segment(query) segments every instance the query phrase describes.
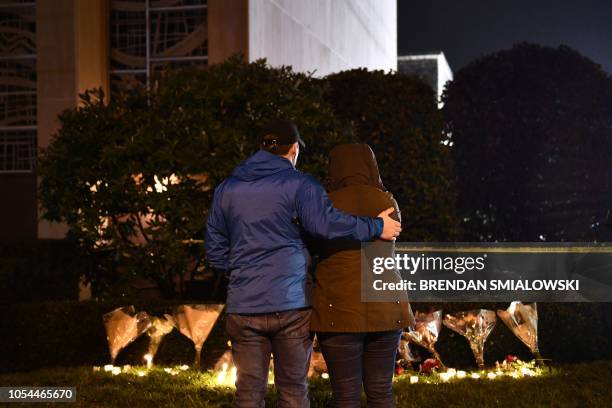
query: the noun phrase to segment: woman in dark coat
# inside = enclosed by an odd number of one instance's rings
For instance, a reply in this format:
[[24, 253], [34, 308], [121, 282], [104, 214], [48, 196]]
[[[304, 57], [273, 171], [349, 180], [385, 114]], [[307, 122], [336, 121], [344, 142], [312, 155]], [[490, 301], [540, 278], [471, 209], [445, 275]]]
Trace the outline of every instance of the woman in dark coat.
[[[316, 334], [328, 367], [336, 407], [360, 407], [362, 385], [365, 390], [369, 407], [393, 407], [392, 381], [398, 344], [402, 329], [414, 325], [414, 320], [406, 293], [399, 291], [392, 302], [361, 302], [361, 242], [348, 240], [334, 240], [317, 243], [320, 260], [317, 266], [313, 296], [313, 314], [311, 320], [311, 328]], [[393, 206], [399, 219], [399, 209], [391, 193], [387, 192], [381, 181], [375, 156], [367, 144], [348, 144], [335, 147], [331, 152], [329, 167], [329, 197], [335, 207], [353, 215], [374, 216]], [[394, 244], [388, 243], [384, 256], [394, 256]]]

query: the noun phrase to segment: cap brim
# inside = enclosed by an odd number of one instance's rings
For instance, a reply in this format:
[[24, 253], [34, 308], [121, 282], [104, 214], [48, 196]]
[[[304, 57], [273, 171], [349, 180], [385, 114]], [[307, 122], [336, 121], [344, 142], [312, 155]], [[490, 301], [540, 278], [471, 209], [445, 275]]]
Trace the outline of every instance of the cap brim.
[[305, 142], [303, 140], [299, 135], [297, 138], [297, 141], [302, 148], [305, 148], [306, 146]]

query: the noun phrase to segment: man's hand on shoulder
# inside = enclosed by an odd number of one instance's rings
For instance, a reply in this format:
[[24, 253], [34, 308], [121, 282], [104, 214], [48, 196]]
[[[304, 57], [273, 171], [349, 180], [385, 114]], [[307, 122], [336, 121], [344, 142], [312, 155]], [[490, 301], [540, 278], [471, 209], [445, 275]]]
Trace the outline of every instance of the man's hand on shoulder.
[[389, 241], [394, 241], [399, 234], [402, 230], [400, 222], [394, 220], [389, 216], [396, 210], [392, 207], [391, 207], [379, 213], [378, 218], [382, 218], [384, 223], [383, 230], [380, 236], [381, 239]]

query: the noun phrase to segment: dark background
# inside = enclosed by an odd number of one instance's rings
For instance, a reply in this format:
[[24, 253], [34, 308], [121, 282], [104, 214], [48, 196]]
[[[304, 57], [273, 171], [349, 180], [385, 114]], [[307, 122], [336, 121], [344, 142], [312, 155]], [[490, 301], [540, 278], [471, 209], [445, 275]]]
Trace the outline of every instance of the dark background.
[[578, 1], [558, 0], [459, 0], [433, 0], [422, 2], [399, 0], [398, 5], [398, 55], [419, 52], [444, 51], [452, 70], [456, 71], [474, 59], [484, 54], [508, 48], [517, 42], [527, 41], [556, 47], [560, 44], [568, 45], [601, 65], [607, 72], [612, 73], [612, 0], [582, 0]]

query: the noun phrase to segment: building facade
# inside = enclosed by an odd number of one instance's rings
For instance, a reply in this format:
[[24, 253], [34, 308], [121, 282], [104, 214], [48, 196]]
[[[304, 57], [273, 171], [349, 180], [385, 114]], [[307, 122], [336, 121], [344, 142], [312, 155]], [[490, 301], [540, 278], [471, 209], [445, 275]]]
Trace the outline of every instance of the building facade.
[[407, 75], [416, 76], [431, 86], [438, 98], [438, 107], [442, 107], [441, 99], [445, 86], [448, 81], [452, 81], [453, 77], [453, 73], [443, 52], [439, 52], [420, 54], [414, 54], [402, 55], [398, 57], [398, 72]]
[[36, 196], [36, 159], [39, 149], [47, 147], [59, 125], [57, 117], [63, 110], [78, 106], [80, 93], [92, 88], [101, 88], [108, 99], [113, 93], [140, 84], [146, 84], [163, 66], [206, 65], [222, 61], [238, 52], [250, 61], [265, 57], [271, 65], [291, 65], [296, 71], [311, 72], [317, 76], [358, 67], [389, 70], [397, 68], [396, 0], [58, 0], [0, 0], [0, 195], [0, 241], [17, 241], [41, 238], [62, 238], [66, 231], [65, 226], [40, 220]]

